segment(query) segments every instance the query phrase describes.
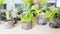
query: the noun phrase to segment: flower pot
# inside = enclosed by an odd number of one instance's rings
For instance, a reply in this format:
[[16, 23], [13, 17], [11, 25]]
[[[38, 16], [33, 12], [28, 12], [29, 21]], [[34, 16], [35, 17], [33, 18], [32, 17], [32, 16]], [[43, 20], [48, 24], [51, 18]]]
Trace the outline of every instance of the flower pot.
[[32, 22], [31, 21], [29, 22], [23, 22], [22, 25], [22, 29], [27, 30], [32, 29]]
[[6, 23], [2, 20], [0, 20], [0, 25], [4, 23]]
[[37, 24], [40, 25], [46, 25], [48, 20], [49, 19], [45, 18], [41, 17], [45, 14], [43, 13], [41, 14], [37, 14]]
[[[14, 25], [14, 21], [4, 21], [0, 22], [2, 23], [2, 26], [3, 28], [8, 29], [13, 27]], [[2, 22], [4, 22], [3, 24]]]
[[53, 19], [49, 19], [49, 26], [53, 28], [60, 28], [60, 18], [51, 18]]

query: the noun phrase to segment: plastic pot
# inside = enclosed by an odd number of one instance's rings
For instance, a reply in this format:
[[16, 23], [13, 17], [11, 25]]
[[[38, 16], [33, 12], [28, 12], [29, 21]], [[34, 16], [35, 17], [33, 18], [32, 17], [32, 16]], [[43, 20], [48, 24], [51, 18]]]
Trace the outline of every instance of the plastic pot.
[[32, 29], [32, 21], [28, 22], [22, 22], [22, 29], [27, 30]]
[[53, 28], [60, 28], [60, 18], [51, 18], [53, 19], [49, 19], [49, 26]]
[[48, 20], [49, 19], [45, 18], [41, 17], [45, 14], [43, 13], [39, 14], [37, 14], [37, 24], [40, 25], [46, 25]]
[[[14, 21], [1, 21], [2, 25], [1, 23], [2, 26], [1, 27], [6, 29], [10, 29], [11, 28], [14, 26]], [[2, 22], [3, 22], [3, 23], [2, 24]]]

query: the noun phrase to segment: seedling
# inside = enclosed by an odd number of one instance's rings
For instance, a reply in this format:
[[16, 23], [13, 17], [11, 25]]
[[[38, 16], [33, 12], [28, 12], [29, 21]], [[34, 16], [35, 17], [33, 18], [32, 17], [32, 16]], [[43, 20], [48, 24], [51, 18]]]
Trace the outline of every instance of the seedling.
[[3, 12], [5, 12], [6, 15], [1, 15], [7, 19], [5, 20], [10, 20], [9, 12], [8, 14], [7, 11], [9, 10], [5, 9], [1, 9], [0, 11]]
[[45, 5], [43, 8], [39, 8], [38, 4], [36, 4], [32, 6], [31, 9], [32, 10], [36, 10], [32, 13], [38, 14], [42, 13], [42, 11], [47, 9], [47, 7]]
[[43, 16], [43, 18], [53, 18], [56, 12], [55, 11], [55, 7], [54, 6], [50, 6], [48, 9], [50, 10], [46, 10], [46, 12]]
[[27, 22], [31, 21], [33, 19], [33, 15], [29, 10], [28, 12], [24, 12], [20, 15], [17, 17], [21, 18], [22, 21]]

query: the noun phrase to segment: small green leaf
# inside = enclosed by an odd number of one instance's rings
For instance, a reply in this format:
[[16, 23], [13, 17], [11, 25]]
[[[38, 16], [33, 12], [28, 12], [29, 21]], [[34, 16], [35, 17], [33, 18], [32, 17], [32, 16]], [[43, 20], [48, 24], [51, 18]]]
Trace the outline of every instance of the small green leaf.
[[47, 6], [43, 6], [42, 9], [43, 10], [47, 10]]
[[32, 13], [28, 11], [29, 12], [23, 12], [20, 16], [19, 14], [19, 19], [20, 17], [22, 21], [31, 21], [33, 18], [33, 14]]
[[0, 12], [7, 12], [7, 9], [1, 9]]
[[53, 6], [52, 6], [50, 7], [49, 8], [52, 13], [56, 12], [55, 11], [55, 7]]
[[53, 14], [51, 12], [47, 10], [45, 14], [44, 13], [43, 18], [48, 18]]
[[34, 5], [31, 7], [31, 10], [38, 10], [39, 8], [38, 4]]
[[42, 10], [37, 10], [36, 9], [35, 14], [38, 14], [42, 12]]
[[55, 17], [54, 16], [53, 12], [52, 15], [49, 17], [51, 18]]
[[29, 11], [30, 9], [29, 4], [26, 6], [25, 7], [23, 10]]

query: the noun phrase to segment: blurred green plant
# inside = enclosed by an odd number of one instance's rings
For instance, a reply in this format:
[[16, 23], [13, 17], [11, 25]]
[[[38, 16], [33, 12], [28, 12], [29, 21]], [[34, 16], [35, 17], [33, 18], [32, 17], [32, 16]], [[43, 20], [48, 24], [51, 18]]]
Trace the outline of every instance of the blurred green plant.
[[38, 4], [36, 4], [32, 6], [31, 9], [32, 10], [36, 10], [32, 12], [36, 14], [38, 14], [42, 13], [42, 10], [46, 10], [48, 8], [45, 6], [41, 8], [39, 8]]
[[46, 10], [46, 12], [43, 16], [43, 18], [53, 18], [55, 15], [56, 11], [54, 10], [56, 10], [54, 6], [50, 6], [48, 9], [50, 10]]
[[24, 12], [18, 16], [19, 19], [20, 17], [22, 21], [27, 22], [31, 21], [33, 19], [33, 15], [29, 10], [28, 12]]
[[0, 0], [0, 4], [4, 4], [2, 3], [6, 0]]

